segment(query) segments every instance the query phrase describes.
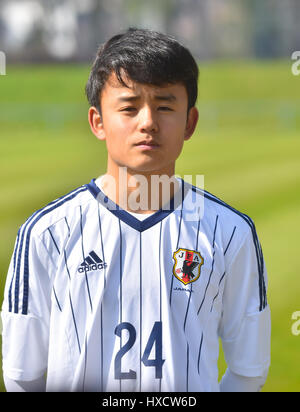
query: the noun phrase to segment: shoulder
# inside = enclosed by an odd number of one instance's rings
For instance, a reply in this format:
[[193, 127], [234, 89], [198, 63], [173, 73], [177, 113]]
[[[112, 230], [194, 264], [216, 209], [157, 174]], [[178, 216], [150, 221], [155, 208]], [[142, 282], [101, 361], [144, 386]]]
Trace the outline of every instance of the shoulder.
[[200, 216], [201, 222], [201, 227], [206, 233], [210, 233], [210, 239], [218, 239], [220, 248], [223, 252], [227, 262], [231, 261], [242, 245], [245, 245], [246, 248], [255, 248], [257, 258], [262, 262], [262, 252], [255, 225], [253, 220], [248, 215], [233, 207], [218, 197], [205, 190], [192, 186], [192, 191], [195, 196], [199, 197], [198, 202], [202, 208], [202, 212]]
[[20, 228], [20, 231], [29, 233], [33, 235], [39, 236], [46, 230], [61, 220], [69, 217], [75, 214], [80, 206], [92, 200], [93, 198], [88, 190], [87, 185], [83, 185], [56, 199], [34, 212], [24, 223]]
[[235, 208], [231, 205], [220, 198], [211, 193], [206, 190], [201, 189], [195, 186], [192, 186], [192, 191], [194, 194], [202, 199], [199, 203], [202, 207], [202, 218], [205, 220], [213, 220], [217, 218], [223, 229], [235, 227], [242, 233], [245, 235], [255, 230], [255, 225], [251, 217], [246, 214]]

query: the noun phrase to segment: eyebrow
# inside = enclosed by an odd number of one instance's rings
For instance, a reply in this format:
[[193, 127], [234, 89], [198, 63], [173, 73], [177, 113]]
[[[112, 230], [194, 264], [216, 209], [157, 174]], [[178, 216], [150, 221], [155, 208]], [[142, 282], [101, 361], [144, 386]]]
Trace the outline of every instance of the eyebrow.
[[175, 96], [174, 95], [170, 93], [171, 94], [165, 95], [159, 95], [155, 96], [155, 100], [164, 101], [168, 101], [170, 102], [175, 101], [177, 100]]
[[[154, 100], [172, 102], [177, 100], [175, 96], [174, 95], [170, 93], [171, 94], [163, 95], [156, 95], [154, 96]], [[129, 96], [121, 96], [117, 99], [121, 102], [129, 102], [136, 101], [140, 99], [140, 96], [138, 95], [131, 95]]]

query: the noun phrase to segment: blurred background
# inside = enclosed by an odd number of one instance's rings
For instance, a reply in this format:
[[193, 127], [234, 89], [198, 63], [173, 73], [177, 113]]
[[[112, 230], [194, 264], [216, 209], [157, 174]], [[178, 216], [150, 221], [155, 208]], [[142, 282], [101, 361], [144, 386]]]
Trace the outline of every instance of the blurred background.
[[[5, 279], [18, 228], [34, 211], [104, 172], [106, 168], [106, 148], [90, 132], [87, 120], [88, 105], [83, 91], [97, 47], [113, 35], [131, 26], [155, 29], [174, 35], [191, 50], [198, 61], [200, 70], [198, 107], [199, 111], [199, 123], [193, 138], [186, 143], [177, 165], [177, 173], [182, 176], [204, 174], [206, 189], [254, 219], [263, 249], [268, 271], [268, 298], [272, 313], [272, 361], [269, 376], [263, 391], [300, 391], [300, 337], [292, 334], [292, 314], [300, 309], [299, 253], [300, 219], [300, 75], [293, 75], [291, 57], [294, 51], [300, 50], [300, 0], [60, 0], [0, 0], [0, 65], [0, 144], [0, 166], [1, 186], [0, 209], [0, 303], [2, 302]], [[225, 364], [221, 350], [220, 361], [220, 376], [224, 372]], [[5, 391], [0, 368], [0, 391]], [[3, 55], [7, 64], [3, 71]]]
[[100, 43], [117, 32], [130, 26], [146, 27], [170, 33], [184, 41], [199, 59], [242, 58], [272, 58], [285, 57], [299, 46], [299, 30], [300, 8], [298, 0], [153, 0], [43, 0], [0, 0], [0, 26], [1, 46], [5, 51], [10, 62], [33, 62], [64, 60], [76, 62], [89, 61]]

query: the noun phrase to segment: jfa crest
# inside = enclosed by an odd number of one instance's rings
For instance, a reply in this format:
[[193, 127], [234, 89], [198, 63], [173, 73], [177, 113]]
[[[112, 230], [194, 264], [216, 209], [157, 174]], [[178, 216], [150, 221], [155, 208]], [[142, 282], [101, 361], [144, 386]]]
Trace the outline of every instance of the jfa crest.
[[173, 273], [176, 278], [186, 285], [190, 283], [194, 282], [199, 278], [202, 264], [204, 263], [204, 260], [200, 253], [196, 251], [180, 248], [175, 252], [173, 254], [173, 258], [175, 262], [173, 268]]

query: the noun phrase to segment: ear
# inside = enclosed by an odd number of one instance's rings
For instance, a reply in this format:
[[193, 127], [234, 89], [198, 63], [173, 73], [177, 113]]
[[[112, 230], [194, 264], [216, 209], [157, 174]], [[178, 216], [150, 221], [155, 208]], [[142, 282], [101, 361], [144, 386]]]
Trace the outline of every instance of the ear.
[[105, 132], [103, 126], [103, 122], [102, 117], [99, 113], [96, 107], [93, 106], [89, 108], [88, 115], [88, 119], [92, 133], [100, 140], [105, 140], [106, 138]]
[[184, 136], [184, 140], [186, 140], [190, 139], [195, 130], [196, 126], [198, 121], [199, 115], [198, 111], [196, 107], [192, 107], [189, 111], [188, 114], [185, 132]]

